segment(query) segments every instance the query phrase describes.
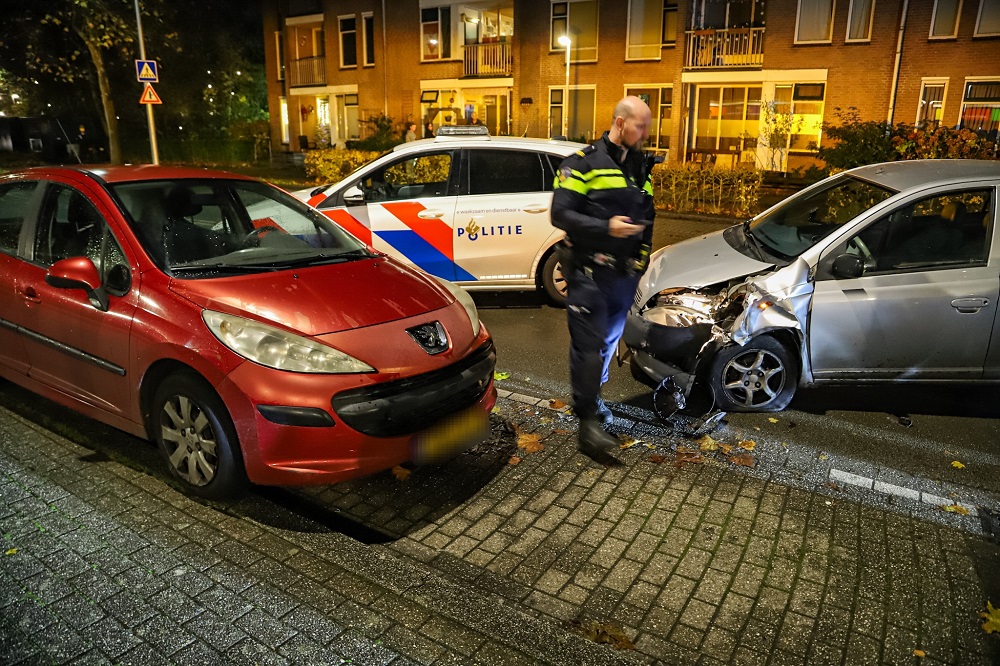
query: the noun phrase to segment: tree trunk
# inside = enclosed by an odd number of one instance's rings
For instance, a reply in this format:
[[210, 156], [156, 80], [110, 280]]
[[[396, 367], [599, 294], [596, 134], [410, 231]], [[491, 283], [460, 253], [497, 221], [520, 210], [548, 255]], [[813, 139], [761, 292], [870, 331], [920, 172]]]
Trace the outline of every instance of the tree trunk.
[[103, 123], [109, 144], [109, 156], [111, 164], [123, 164], [123, 159], [118, 128], [118, 123], [111, 94], [110, 86], [104, 64], [102, 51], [100, 46], [87, 39], [85, 35], [79, 34], [86, 44], [92, 59], [97, 74], [97, 78], [101, 96], [101, 102], [103, 110]]

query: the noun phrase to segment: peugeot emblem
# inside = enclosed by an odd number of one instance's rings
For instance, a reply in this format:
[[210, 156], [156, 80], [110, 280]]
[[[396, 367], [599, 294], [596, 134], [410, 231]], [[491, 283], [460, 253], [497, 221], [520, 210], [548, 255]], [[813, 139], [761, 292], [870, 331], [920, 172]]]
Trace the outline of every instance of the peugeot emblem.
[[438, 354], [447, 350], [449, 345], [446, 332], [442, 324], [438, 320], [407, 329], [406, 330], [409, 336], [421, 346], [428, 354], [433, 355]]

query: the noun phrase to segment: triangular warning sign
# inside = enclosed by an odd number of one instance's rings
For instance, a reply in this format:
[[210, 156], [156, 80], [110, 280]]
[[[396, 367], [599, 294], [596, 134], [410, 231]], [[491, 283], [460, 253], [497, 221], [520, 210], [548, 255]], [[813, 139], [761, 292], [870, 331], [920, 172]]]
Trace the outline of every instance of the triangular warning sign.
[[162, 101], [153, 88], [151, 84], [147, 83], [140, 99], [140, 104], [162, 104]]
[[147, 62], [143, 62], [138, 73], [139, 79], [143, 81], [154, 81], [157, 77]]

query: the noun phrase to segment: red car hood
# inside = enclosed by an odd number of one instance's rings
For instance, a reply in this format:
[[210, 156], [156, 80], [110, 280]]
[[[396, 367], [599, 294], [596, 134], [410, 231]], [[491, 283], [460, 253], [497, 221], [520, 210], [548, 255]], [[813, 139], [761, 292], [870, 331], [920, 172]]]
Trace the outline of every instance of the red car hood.
[[452, 295], [433, 278], [402, 265], [387, 257], [324, 266], [206, 279], [172, 279], [170, 288], [179, 295], [205, 308], [236, 314], [248, 314], [285, 325], [305, 335], [313, 336], [360, 328], [392, 321], [443, 308], [454, 301]]

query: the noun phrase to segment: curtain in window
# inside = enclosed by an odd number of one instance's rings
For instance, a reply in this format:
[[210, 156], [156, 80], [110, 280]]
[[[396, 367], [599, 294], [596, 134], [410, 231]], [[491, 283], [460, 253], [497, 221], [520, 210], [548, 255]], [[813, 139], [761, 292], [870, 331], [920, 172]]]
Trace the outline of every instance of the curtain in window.
[[797, 41], [805, 42], [816, 41], [827, 41], [831, 40], [833, 0], [800, 0], [799, 8]]
[[873, 0], [852, 0], [850, 11], [850, 21], [847, 38], [851, 40], [863, 40], [870, 39], [871, 14], [873, 6]]

